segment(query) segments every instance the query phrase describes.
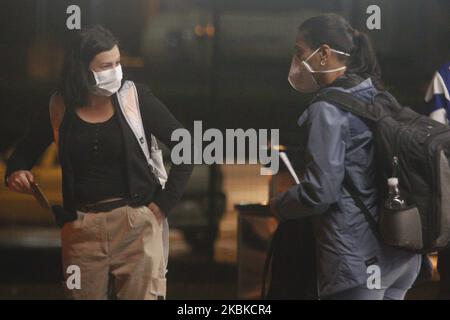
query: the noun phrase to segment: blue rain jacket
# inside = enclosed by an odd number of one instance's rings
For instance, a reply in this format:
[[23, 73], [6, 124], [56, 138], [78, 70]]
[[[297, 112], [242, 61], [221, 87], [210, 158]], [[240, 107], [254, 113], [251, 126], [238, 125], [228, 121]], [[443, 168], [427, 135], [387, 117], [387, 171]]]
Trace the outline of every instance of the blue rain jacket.
[[[327, 102], [319, 101], [312, 104], [298, 119], [298, 126], [309, 125], [309, 133], [307, 144], [310, 160], [307, 164], [304, 179], [301, 183], [278, 195], [277, 211], [281, 220], [297, 219], [313, 215], [314, 234], [316, 239], [316, 254], [319, 292], [321, 297], [366, 284], [371, 273], [367, 267], [374, 264], [380, 267], [382, 287], [383, 277], [408, 263], [415, 263], [417, 256], [408, 252], [384, 246], [379, 243], [361, 211], [343, 185], [344, 174], [346, 170], [359, 191], [363, 201], [372, 213], [375, 219], [378, 219], [377, 206], [377, 192], [375, 179], [376, 173], [372, 132], [360, 118]], [[331, 87], [324, 90], [335, 89], [348, 92], [368, 102], [372, 100], [377, 91], [370, 78], [349, 89]]]

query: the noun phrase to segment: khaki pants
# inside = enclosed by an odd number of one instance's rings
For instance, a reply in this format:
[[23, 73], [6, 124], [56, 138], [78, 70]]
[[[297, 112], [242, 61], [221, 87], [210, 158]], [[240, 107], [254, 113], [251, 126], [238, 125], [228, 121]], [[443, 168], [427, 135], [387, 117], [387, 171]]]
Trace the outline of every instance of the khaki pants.
[[[120, 299], [157, 299], [166, 295], [165, 262], [163, 246], [162, 227], [158, 222], [152, 211], [146, 206], [136, 207], [124, 206], [108, 212], [92, 213], [86, 213], [78, 211], [78, 219], [64, 225], [61, 231], [63, 263], [63, 270], [66, 280], [63, 284], [69, 297], [75, 299], [107, 299], [113, 297]], [[68, 267], [74, 265], [79, 267], [81, 287], [69, 289], [66, 282], [73, 280], [72, 273], [67, 273]]]

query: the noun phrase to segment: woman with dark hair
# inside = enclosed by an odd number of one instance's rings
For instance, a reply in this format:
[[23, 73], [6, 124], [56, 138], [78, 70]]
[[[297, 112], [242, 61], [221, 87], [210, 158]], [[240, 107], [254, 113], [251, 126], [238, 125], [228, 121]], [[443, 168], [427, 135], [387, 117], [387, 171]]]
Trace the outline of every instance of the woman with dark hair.
[[[343, 111], [337, 106], [324, 101], [318, 101], [311, 104], [298, 120], [298, 124], [309, 128], [307, 143], [308, 161], [302, 182], [270, 200], [271, 209], [281, 221], [312, 217], [316, 247], [317, 276], [319, 296], [326, 299], [402, 299], [415, 280], [420, 266], [420, 255], [384, 246], [378, 240], [376, 234], [353, 199], [344, 182], [344, 176], [349, 176], [362, 200], [374, 218], [378, 218], [377, 209], [376, 170], [375, 166], [373, 136], [365, 122], [351, 113]], [[379, 91], [383, 89], [380, 77], [380, 68], [370, 41], [367, 35], [352, 28], [344, 18], [335, 14], [326, 14], [310, 18], [301, 24], [295, 44], [296, 53], [293, 57], [288, 79], [293, 88], [302, 93], [315, 93], [327, 90], [340, 90], [369, 103]]]
[[155, 137], [171, 148], [176, 144], [170, 140], [172, 132], [182, 126], [146, 86], [123, 80], [118, 41], [107, 29], [97, 26], [79, 32], [66, 56], [59, 88], [51, 97], [49, 114], [38, 115], [30, 129], [8, 160], [5, 178], [9, 189], [16, 192], [30, 193], [34, 178], [30, 170], [51, 142], [55, 140], [61, 165], [63, 181], [63, 211], [54, 212], [58, 220], [65, 220], [61, 233], [64, 274], [69, 282], [71, 273], [79, 267], [81, 285], [67, 288], [68, 296], [77, 299], [105, 299], [111, 297], [122, 299], [155, 299], [166, 294], [167, 238], [167, 215], [181, 197], [193, 167], [188, 164], [173, 164], [168, 178], [155, 157], [158, 153]]

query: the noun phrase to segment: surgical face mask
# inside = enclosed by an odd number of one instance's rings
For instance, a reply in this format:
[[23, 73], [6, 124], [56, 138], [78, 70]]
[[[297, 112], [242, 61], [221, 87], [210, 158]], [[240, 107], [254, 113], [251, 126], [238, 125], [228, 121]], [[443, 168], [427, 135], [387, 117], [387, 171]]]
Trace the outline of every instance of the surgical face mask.
[[90, 86], [90, 90], [93, 94], [97, 95], [106, 96], [110, 96], [117, 92], [121, 86], [121, 82], [123, 75], [121, 65], [110, 69], [98, 72], [91, 70], [94, 76], [96, 83], [95, 85]]
[[[333, 69], [327, 70], [313, 70], [307, 61], [318, 52], [321, 48], [317, 48], [309, 57], [302, 61], [295, 54], [292, 60], [290, 69], [288, 77], [288, 80], [292, 87], [296, 90], [303, 93], [310, 93], [318, 91], [320, 87], [313, 75], [315, 73], [331, 73], [347, 69], [345, 66]], [[331, 49], [334, 53], [350, 56], [349, 54], [338, 50]]]

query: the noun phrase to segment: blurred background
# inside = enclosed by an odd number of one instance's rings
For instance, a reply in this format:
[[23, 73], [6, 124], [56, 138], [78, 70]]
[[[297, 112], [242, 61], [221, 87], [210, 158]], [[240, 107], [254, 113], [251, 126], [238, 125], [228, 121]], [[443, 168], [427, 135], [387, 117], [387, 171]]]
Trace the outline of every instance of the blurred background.
[[[30, 120], [35, 114], [48, 111], [48, 101], [58, 80], [66, 45], [72, 31], [66, 28], [67, 6], [75, 4], [81, 8], [81, 28], [99, 23], [108, 28], [119, 38], [124, 72], [129, 79], [146, 83], [186, 127], [193, 127], [193, 120], [203, 120], [203, 128], [279, 128], [281, 144], [295, 147], [299, 133], [295, 121], [307, 106], [311, 96], [301, 96], [289, 86], [287, 79], [297, 27], [307, 18], [325, 12], [339, 13], [348, 19], [354, 27], [369, 34], [374, 43], [383, 72], [383, 79], [388, 89], [404, 104], [422, 110], [425, 91], [434, 71], [450, 58], [450, 2], [446, 0], [326, 0], [72, 0], [8, 0], [1, 3], [0, 18], [0, 174], [3, 180], [5, 164], [17, 141], [26, 131]], [[168, 298], [203, 298], [210, 299], [254, 297], [257, 287], [249, 297], [243, 293], [242, 274], [254, 270], [239, 259], [250, 256], [258, 266], [264, 258], [264, 249], [256, 256], [244, 254], [239, 234], [239, 214], [233, 205], [240, 203], [264, 203], [280, 181], [259, 175], [259, 165], [197, 165], [186, 194], [171, 216], [171, 253]], [[39, 208], [32, 196], [13, 194], [2, 185], [0, 189], [0, 298], [62, 298], [59, 230], [55, 227], [51, 214]], [[52, 144], [32, 171], [52, 203], [60, 203], [61, 176], [54, 145]], [[381, 8], [381, 30], [366, 30], [367, 7], [374, 4]], [[251, 231], [254, 236], [267, 242], [274, 225], [256, 223]], [[411, 297], [427, 298], [432, 296], [435, 288], [431, 285], [411, 291]]]

